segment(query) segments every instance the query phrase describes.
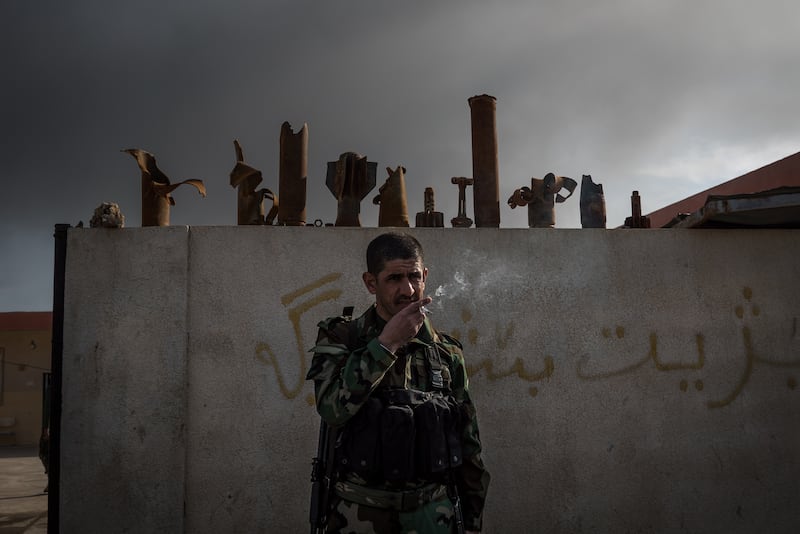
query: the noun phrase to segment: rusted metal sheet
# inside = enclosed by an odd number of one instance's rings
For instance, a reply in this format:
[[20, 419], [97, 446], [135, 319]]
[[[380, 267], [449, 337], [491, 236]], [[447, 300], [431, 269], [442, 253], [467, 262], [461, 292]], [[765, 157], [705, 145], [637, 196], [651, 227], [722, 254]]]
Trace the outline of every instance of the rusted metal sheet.
[[[237, 225], [271, 225], [278, 210], [278, 197], [268, 188], [256, 189], [263, 179], [261, 171], [254, 168], [244, 163], [243, 149], [237, 139], [233, 141], [237, 160], [234, 168], [230, 174], [230, 185], [237, 189]], [[265, 199], [272, 199], [273, 205], [268, 214], [265, 215]]]
[[297, 133], [293, 133], [291, 126], [288, 122], [284, 122], [281, 127], [280, 140], [279, 189], [281, 202], [278, 211], [278, 225], [301, 226], [306, 224], [308, 129], [305, 123]]
[[373, 198], [373, 203], [379, 206], [379, 227], [409, 227], [409, 220], [407, 208], [406, 190], [404, 177], [405, 173], [405, 168], [399, 165], [396, 169], [386, 168], [389, 175], [386, 181], [379, 189], [379, 194]]
[[368, 161], [366, 157], [353, 152], [346, 152], [341, 154], [338, 160], [333, 162], [328, 162], [327, 167], [326, 185], [338, 201], [336, 226], [360, 227], [360, 203], [365, 197], [376, 185], [376, 175], [377, 163]]
[[157, 167], [155, 157], [150, 153], [141, 149], [125, 149], [121, 151], [131, 155], [136, 161], [141, 171], [142, 187], [142, 226], [169, 226], [170, 216], [170, 206], [176, 204], [170, 193], [183, 184], [193, 185], [203, 197], [207, 196], [203, 180], [191, 179], [172, 184], [167, 176]]
[[450, 221], [453, 227], [463, 228], [467, 228], [471, 226], [473, 222], [466, 214], [466, 187], [474, 184], [474, 179], [463, 177], [451, 177], [451, 183], [457, 185], [459, 189], [458, 206], [458, 215]]
[[580, 211], [582, 228], [606, 228], [606, 209], [602, 184], [595, 184], [592, 180], [591, 175], [583, 175], [582, 178], [580, 200]]
[[496, 97], [484, 94], [471, 97], [468, 101], [471, 112], [472, 149], [474, 186], [473, 193], [474, 214], [476, 227], [499, 227], [500, 223], [498, 147], [498, 141], [496, 123]]
[[[555, 213], [555, 203], [562, 203], [570, 197], [577, 186], [577, 182], [569, 177], [557, 176], [552, 173], [547, 173], [543, 179], [531, 177], [531, 188], [523, 187], [516, 190], [508, 200], [509, 206], [513, 209], [519, 206], [528, 206], [528, 223], [530, 228], [553, 228], [556, 222]], [[560, 193], [562, 189], [566, 190], [570, 193], [565, 196]]]
[[426, 187], [424, 194], [424, 211], [416, 213], [416, 227], [444, 227], [443, 213], [435, 211], [435, 206], [434, 189], [431, 187]]

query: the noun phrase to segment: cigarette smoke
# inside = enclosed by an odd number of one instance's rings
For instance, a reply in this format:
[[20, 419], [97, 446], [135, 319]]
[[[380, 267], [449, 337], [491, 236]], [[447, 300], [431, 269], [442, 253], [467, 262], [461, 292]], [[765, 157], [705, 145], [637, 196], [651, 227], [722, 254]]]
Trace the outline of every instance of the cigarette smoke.
[[453, 303], [460, 301], [468, 301], [473, 304], [484, 305], [496, 299], [501, 294], [508, 294], [513, 288], [522, 284], [523, 278], [521, 274], [513, 271], [507, 265], [477, 254], [471, 251], [466, 251], [464, 260], [459, 263], [463, 265], [475, 265], [474, 272], [458, 271], [454, 272], [451, 280], [437, 286], [431, 295], [433, 300], [429, 307], [438, 311], [452, 308]]

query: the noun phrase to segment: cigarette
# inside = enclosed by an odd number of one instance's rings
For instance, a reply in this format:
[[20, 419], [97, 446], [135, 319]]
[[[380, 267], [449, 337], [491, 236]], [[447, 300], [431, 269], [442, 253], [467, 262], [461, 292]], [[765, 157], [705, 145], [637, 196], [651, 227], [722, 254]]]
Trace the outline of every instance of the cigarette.
[[433, 313], [424, 305], [419, 308], [422, 313], [426, 315]]

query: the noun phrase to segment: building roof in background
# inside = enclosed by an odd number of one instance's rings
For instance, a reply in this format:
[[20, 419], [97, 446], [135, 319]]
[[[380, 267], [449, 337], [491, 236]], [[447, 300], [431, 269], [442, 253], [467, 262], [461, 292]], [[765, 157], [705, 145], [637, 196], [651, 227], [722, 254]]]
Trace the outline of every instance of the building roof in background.
[[650, 219], [651, 227], [656, 228], [673, 226], [676, 218], [686, 218], [686, 214], [693, 214], [704, 208], [710, 197], [725, 195], [730, 196], [756, 194], [773, 190], [783, 187], [800, 187], [800, 152], [787, 157], [745, 174], [647, 214]]
[[675, 228], [800, 228], [800, 187], [783, 187], [751, 194], [725, 195], [710, 195], [704, 206], [692, 214], [683, 214], [675, 218], [664, 226]]
[[10, 312], [0, 313], [0, 331], [47, 331], [52, 329], [52, 312]]

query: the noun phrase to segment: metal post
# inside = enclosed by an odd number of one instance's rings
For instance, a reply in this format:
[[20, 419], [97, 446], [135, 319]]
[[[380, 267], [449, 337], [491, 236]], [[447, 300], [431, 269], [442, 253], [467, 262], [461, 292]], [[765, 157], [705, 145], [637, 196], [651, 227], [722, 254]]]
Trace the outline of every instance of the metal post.
[[51, 371], [50, 408], [49, 470], [48, 491], [48, 521], [47, 532], [55, 534], [59, 532], [60, 514], [59, 504], [60, 492], [60, 462], [62, 378], [65, 277], [67, 245], [67, 232], [71, 225], [67, 224], [56, 224], [54, 234], [55, 241], [52, 325]]

